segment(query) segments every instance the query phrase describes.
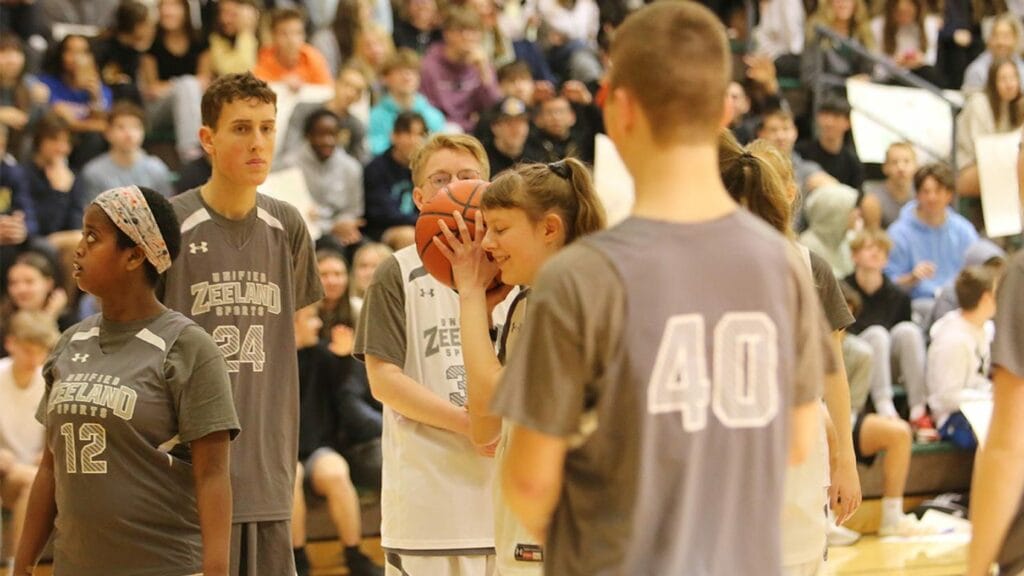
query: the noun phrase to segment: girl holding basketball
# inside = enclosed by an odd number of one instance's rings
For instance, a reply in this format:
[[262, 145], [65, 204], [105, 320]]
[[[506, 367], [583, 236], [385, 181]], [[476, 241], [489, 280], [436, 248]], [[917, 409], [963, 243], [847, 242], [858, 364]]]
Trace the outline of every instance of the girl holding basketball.
[[[507, 432], [500, 417], [492, 413], [489, 408], [503, 370], [502, 364], [521, 329], [526, 315], [529, 287], [543, 264], [562, 247], [580, 237], [602, 229], [605, 224], [605, 214], [586, 167], [577, 160], [571, 158], [551, 164], [523, 164], [499, 176], [484, 193], [472, 235], [460, 213], [454, 213], [459, 237], [441, 220], [440, 225], [446, 242], [437, 237], [433, 240], [436, 247], [451, 263], [454, 282], [459, 293], [461, 342], [467, 376], [468, 406], [473, 441], [481, 447], [498, 443], [496, 458], [503, 458]], [[500, 482], [494, 482], [497, 574], [503, 576], [542, 574], [542, 551], [540, 546], [515, 519], [501, 499]], [[488, 287], [499, 274], [503, 284], [523, 287], [509, 309], [498, 354], [491, 346], [486, 296]]]

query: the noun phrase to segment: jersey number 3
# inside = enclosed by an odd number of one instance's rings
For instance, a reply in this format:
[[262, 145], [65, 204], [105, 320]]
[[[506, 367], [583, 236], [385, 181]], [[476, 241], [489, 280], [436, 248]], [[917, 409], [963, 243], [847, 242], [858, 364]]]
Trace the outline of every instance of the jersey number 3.
[[778, 352], [775, 323], [766, 314], [759, 312], [725, 313], [714, 329], [713, 377], [708, 379], [704, 317], [698, 314], [676, 315], [668, 320], [659, 346], [654, 369], [648, 387], [648, 411], [653, 414], [680, 412], [684, 429], [689, 432], [702, 431], [707, 425], [708, 405], [722, 424], [730, 428], [763, 427], [773, 420], [779, 410], [779, 395], [777, 370]]

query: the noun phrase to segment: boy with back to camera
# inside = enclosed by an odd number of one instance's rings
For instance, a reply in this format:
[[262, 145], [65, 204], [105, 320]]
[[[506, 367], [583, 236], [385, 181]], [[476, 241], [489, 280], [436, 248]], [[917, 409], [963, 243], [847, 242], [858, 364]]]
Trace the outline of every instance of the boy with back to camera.
[[718, 172], [717, 137], [727, 120], [725, 104], [731, 58], [724, 29], [712, 12], [696, 3], [653, 3], [632, 14], [617, 30], [610, 54], [609, 94], [604, 111], [606, 128], [637, 185], [633, 216], [613, 229], [584, 238], [554, 255], [533, 284], [526, 328], [510, 359], [494, 403], [495, 412], [514, 422], [501, 476], [507, 503], [527, 528], [545, 541], [546, 572], [559, 575], [626, 574], [782, 574], [781, 540], [780, 525], [786, 464], [806, 457], [820, 412], [821, 381], [836, 366], [819, 304], [799, 253], [780, 235], [738, 207], [725, 190]]

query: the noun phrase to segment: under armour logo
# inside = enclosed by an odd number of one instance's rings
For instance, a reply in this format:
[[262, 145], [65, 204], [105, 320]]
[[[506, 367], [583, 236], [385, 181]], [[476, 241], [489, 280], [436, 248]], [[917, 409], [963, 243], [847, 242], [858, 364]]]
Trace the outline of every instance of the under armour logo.
[[427, 297], [429, 294], [430, 298], [435, 296], [435, 291], [432, 287], [431, 289], [419, 289], [419, 293], [420, 297]]
[[73, 355], [72, 360], [74, 362], [78, 362], [83, 363], [87, 361], [90, 355], [86, 353], [77, 353]]
[[208, 252], [208, 243], [205, 241], [197, 243], [190, 243], [189, 248], [190, 254], [196, 254], [200, 252], [204, 253]]

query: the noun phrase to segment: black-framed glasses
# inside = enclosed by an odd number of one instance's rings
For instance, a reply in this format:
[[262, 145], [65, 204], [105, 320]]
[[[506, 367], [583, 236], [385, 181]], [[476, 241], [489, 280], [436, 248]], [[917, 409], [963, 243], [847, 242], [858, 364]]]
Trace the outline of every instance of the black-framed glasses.
[[447, 172], [437, 172], [427, 177], [427, 182], [435, 188], [442, 188], [451, 183], [453, 179], [462, 180], [477, 180], [481, 179], [481, 175], [480, 171], [472, 169], [464, 169], [457, 172], [454, 176]]

